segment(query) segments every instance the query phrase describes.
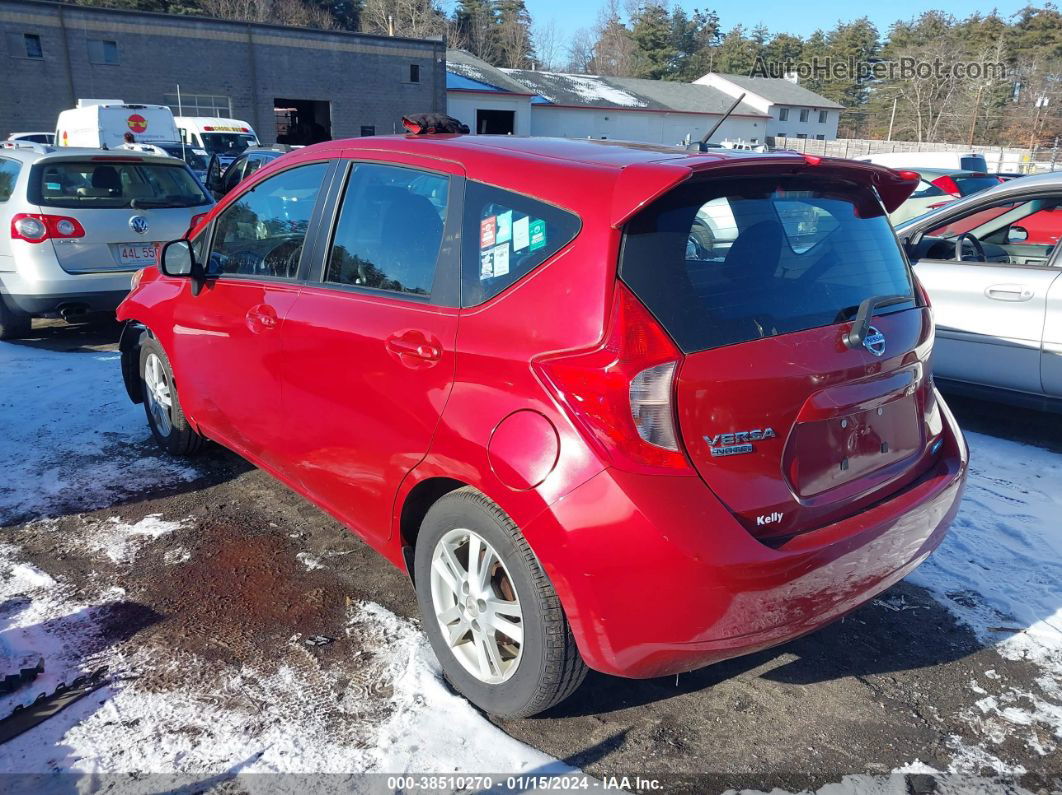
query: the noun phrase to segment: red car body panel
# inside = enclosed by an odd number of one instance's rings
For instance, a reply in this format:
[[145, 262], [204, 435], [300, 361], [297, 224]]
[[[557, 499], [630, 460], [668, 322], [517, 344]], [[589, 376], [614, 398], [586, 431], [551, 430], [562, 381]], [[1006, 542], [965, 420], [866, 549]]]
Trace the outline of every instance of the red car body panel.
[[[926, 311], [919, 308], [875, 320], [905, 353], [885, 360], [838, 348], [836, 326], [685, 356], [678, 372], [678, 418], [691, 460], [667, 475], [620, 469], [586, 435], [536, 365], [544, 357], [592, 349], [605, 338], [616, 298], [621, 225], [642, 207], [698, 171], [778, 173], [815, 169], [876, 187], [888, 210], [902, 202], [915, 183], [883, 167], [787, 154], [741, 156], [589, 142], [440, 135], [333, 142], [295, 151], [259, 170], [217, 205], [196, 233], [258, 182], [297, 164], [339, 158], [410, 165], [494, 184], [577, 212], [582, 229], [571, 243], [502, 293], [475, 307], [458, 309], [300, 282], [213, 279], [194, 297], [189, 282], [148, 269], [117, 315], [146, 326], [168, 353], [185, 413], [197, 431], [237, 451], [342, 521], [398, 566], [406, 568], [409, 538], [403, 534], [403, 512], [435, 484], [469, 484], [493, 499], [520, 527], [553, 582], [587, 664], [600, 671], [639, 677], [682, 671], [782, 642], [837, 618], [904, 576], [938, 544], [959, 503], [968, 458], [961, 434], [933, 390], [926, 370], [933, 330]], [[703, 408], [682, 396], [684, 382], [746, 390], [748, 422], [758, 410], [754, 396], [766, 378], [780, 393], [770, 420], [786, 428], [795, 417], [836, 416], [841, 410], [873, 412], [885, 398], [877, 377], [909, 371], [911, 409], [930, 430], [898, 454], [898, 462], [928, 458], [915, 477], [884, 470], [824, 489], [830, 499], [766, 493], [761, 475], [739, 469], [726, 475], [718, 496], [697, 472]], [[796, 498], [805, 533], [758, 538], [737, 516]], [[780, 357], [794, 337], [806, 353], [798, 363]], [[741, 361], [744, 369], [725, 379], [719, 365]], [[808, 399], [809, 378], [816, 383], [817, 400]]]

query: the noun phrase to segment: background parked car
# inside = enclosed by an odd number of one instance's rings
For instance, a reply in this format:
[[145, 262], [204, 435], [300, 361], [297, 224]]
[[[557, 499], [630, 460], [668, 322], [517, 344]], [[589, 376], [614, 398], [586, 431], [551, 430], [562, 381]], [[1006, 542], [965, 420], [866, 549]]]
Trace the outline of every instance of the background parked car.
[[4, 145], [20, 141], [30, 143], [54, 144], [55, 136], [53, 132], [12, 132], [4, 142]]
[[20, 144], [14, 148], [0, 149], [0, 280], [0, 340], [27, 335], [33, 316], [56, 314], [68, 317], [92, 311], [113, 311], [129, 291], [133, 272], [156, 262], [159, 245], [184, 235], [195, 217], [207, 211], [213, 203], [185, 163], [174, 158], [129, 151], [48, 147], [40, 144]]
[[892, 152], [867, 155], [854, 158], [858, 161], [869, 162], [899, 170], [904, 169], [923, 169], [963, 170], [981, 172], [988, 172], [988, 167], [984, 155], [972, 152]]
[[890, 214], [890, 220], [895, 225], [942, 206], [958, 198], [998, 185], [999, 181], [995, 176], [979, 172], [964, 170], [920, 168], [902, 168], [918, 174], [920, 178], [919, 185], [906, 202]]
[[255, 172], [264, 165], [291, 151], [293, 147], [281, 144], [249, 147], [226, 167], [217, 155], [211, 155], [206, 171], [205, 184], [215, 198], [219, 200], [244, 179]]
[[978, 395], [1058, 409], [1062, 394], [1062, 264], [1057, 243], [1062, 235], [1062, 173], [1022, 177], [974, 194], [896, 228], [931, 299], [937, 324], [935, 367], [937, 377]]

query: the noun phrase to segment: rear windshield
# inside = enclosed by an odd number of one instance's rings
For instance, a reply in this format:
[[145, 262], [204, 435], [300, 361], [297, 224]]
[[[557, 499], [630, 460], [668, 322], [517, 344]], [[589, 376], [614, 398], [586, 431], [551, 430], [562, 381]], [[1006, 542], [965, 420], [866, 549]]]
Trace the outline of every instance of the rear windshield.
[[967, 196], [996, 185], [1000, 184], [998, 179], [994, 176], [982, 174], [980, 175], [958, 176], [957, 175], [952, 177], [958, 189], [960, 196]]
[[987, 170], [987, 164], [984, 156], [964, 156], [960, 158], [960, 168], [966, 170], [983, 172]]
[[862, 300], [873, 296], [910, 295], [912, 303], [898, 303], [880, 311], [898, 311], [914, 305], [911, 275], [879, 202], [868, 190], [845, 183], [795, 177], [712, 180], [689, 183], [665, 196], [633, 219], [625, 228], [620, 275], [687, 353], [851, 320]]
[[167, 145], [157, 145], [169, 155], [178, 159], [182, 159], [195, 171], [206, 171], [208, 164], [207, 156], [204, 150], [194, 148], [190, 146], [185, 146], [165, 144]]
[[31, 179], [31, 202], [44, 206], [68, 208], [131, 208], [138, 209], [191, 207], [212, 203], [185, 165], [116, 160], [108, 162], [90, 161], [58, 161], [41, 163], [34, 167], [35, 177]]

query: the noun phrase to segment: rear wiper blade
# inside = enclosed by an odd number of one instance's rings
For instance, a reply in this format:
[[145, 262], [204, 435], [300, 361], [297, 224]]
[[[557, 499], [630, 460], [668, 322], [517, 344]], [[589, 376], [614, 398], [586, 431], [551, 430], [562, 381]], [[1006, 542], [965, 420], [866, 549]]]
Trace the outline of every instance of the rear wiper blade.
[[859, 304], [852, 327], [843, 337], [844, 344], [850, 349], [858, 348], [862, 345], [868, 334], [871, 320], [875, 310], [881, 307], [914, 300], [912, 296], [898, 295], [886, 295], [884, 296], [873, 296], [866, 299]]

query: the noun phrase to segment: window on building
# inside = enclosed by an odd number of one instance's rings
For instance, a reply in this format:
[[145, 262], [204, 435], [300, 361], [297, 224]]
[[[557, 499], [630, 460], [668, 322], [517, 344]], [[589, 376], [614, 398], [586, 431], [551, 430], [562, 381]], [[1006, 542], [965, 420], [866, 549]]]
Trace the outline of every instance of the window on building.
[[776, 135], [775, 137], [780, 138], [786, 138], [787, 136], [786, 132], [779, 131]]
[[810, 111], [807, 109], [800, 109], [800, 122], [805, 123], [809, 120], [809, 115]]
[[819, 113], [819, 120], [818, 118], [820, 124], [824, 124], [827, 122], [828, 114], [826, 110], [820, 110]]
[[785, 107], [779, 108], [779, 121], [787, 121], [788, 117], [789, 109]]
[[417, 64], [410, 64], [409, 71], [409, 81], [412, 83], [420, 83], [420, 66]]
[[169, 106], [174, 115], [232, 118], [233, 114], [230, 97], [220, 95], [204, 95], [182, 92], [180, 96], [173, 94], [164, 94], [164, 104]]
[[87, 40], [89, 62], [93, 64], [108, 65], [119, 65], [119, 60], [118, 46], [116, 41], [109, 40], [91, 39]]
[[807, 134], [805, 133], [799, 133], [795, 136], [799, 139], [805, 139], [807, 138]]
[[362, 125], [360, 128], [360, 134], [362, 137], [373, 136], [375, 135], [375, 125]]
[[41, 36], [39, 34], [27, 33], [16, 33], [12, 32], [8, 34], [8, 46], [9, 52], [12, 57], [22, 57], [36, 59], [43, 59], [43, 52]]
[[824, 140], [825, 138], [826, 137], [822, 134], [817, 134], [816, 136], [816, 140]]

